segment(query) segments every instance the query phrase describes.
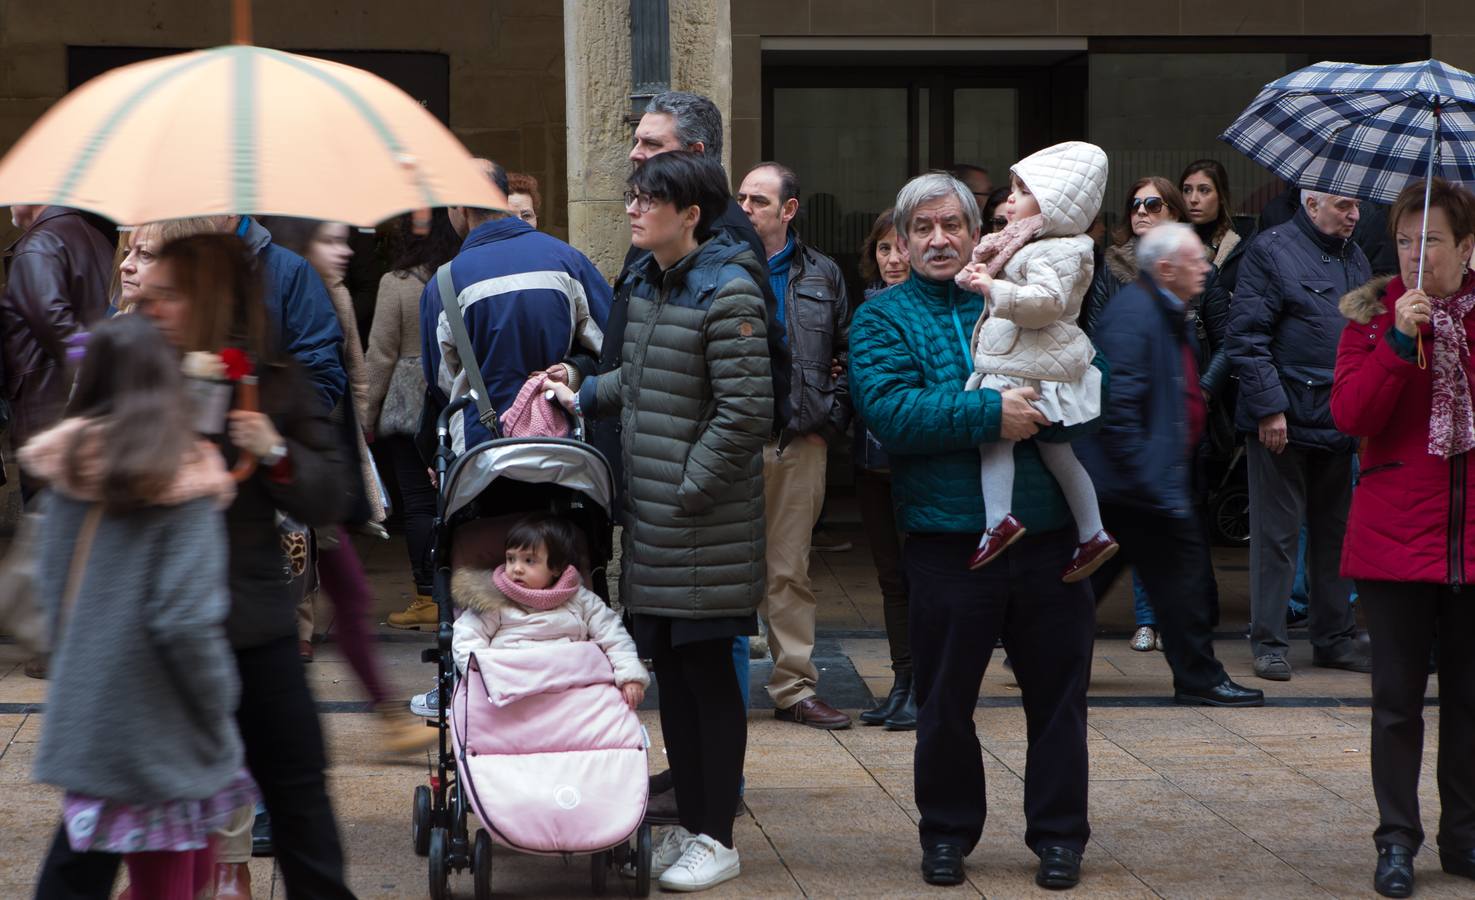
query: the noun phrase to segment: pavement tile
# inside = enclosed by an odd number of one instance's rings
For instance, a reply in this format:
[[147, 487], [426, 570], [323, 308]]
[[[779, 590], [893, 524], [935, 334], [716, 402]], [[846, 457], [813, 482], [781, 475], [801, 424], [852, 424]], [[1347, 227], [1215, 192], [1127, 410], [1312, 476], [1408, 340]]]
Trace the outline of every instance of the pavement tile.
[[1272, 737], [1310, 735], [1348, 739], [1367, 734], [1367, 730], [1322, 709], [1273, 709], [1203, 709], [1200, 713], [1230, 732], [1253, 741], [1260, 737]]
[[1197, 708], [1153, 707], [1149, 708], [1096, 708], [1088, 710], [1087, 725], [1102, 736], [1126, 747], [1145, 744], [1150, 745], [1166, 741], [1178, 742], [1208, 740], [1238, 740], [1234, 734], [1200, 713]]
[[[1276, 803], [1283, 800], [1340, 798], [1339, 794], [1310, 777], [1288, 769], [1253, 769], [1238, 771], [1222, 768], [1174, 772], [1168, 779], [1177, 789], [1203, 803], [1261, 797], [1275, 798]], [[1365, 783], [1362, 787], [1370, 789], [1370, 785]]]
[[1207, 801], [1209, 808], [1251, 839], [1275, 853], [1299, 849], [1355, 850], [1367, 846], [1369, 837], [1379, 822], [1376, 815], [1334, 795], [1317, 798], [1284, 798], [1277, 795], [1249, 799]]
[[[1288, 864], [1324, 890], [1337, 897], [1376, 897], [1371, 885], [1376, 863], [1376, 854], [1369, 831], [1363, 847], [1341, 852], [1329, 852], [1312, 849], [1290, 849], [1278, 851], [1278, 855]], [[1447, 875], [1440, 870], [1437, 857], [1429, 848], [1415, 858], [1416, 883], [1415, 894], [1421, 900], [1432, 898], [1439, 900], [1467, 900], [1475, 893], [1469, 880]]]

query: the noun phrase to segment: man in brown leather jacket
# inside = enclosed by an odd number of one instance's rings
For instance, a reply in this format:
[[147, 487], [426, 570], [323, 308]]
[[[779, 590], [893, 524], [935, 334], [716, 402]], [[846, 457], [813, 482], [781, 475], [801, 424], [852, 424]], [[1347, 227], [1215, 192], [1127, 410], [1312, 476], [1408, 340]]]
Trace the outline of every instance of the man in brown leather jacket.
[[[67, 340], [106, 314], [114, 248], [105, 235], [81, 211], [59, 206], [13, 206], [12, 221], [25, 232], [5, 253], [6, 285], [0, 300], [0, 350], [4, 366], [4, 397], [11, 404], [13, 444], [18, 447], [60, 418], [70, 392]], [[36, 489], [22, 474], [22, 497], [28, 501]]]
[[779, 317], [792, 359], [791, 394], [792, 414], [782, 434], [764, 449], [767, 591], [761, 611], [767, 620], [775, 665], [767, 687], [779, 719], [822, 729], [842, 729], [852, 724], [848, 715], [828, 705], [816, 695], [818, 671], [813, 661], [817, 607], [808, 572], [811, 536], [824, 501], [828, 445], [844, 436], [852, 412], [844, 367], [847, 356], [850, 310], [843, 275], [834, 261], [803, 243], [791, 225], [800, 204], [798, 175], [779, 162], [760, 163], [744, 177], [736, 197], [763, 243]]

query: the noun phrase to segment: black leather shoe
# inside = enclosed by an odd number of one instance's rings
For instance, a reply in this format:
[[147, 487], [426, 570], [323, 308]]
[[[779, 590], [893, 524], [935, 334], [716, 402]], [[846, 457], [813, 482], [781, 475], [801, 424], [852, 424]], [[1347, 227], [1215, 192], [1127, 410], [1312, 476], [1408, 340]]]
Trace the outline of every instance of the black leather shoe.
[[859, 714], [859, 718], [864, 725], [882, 725], [900, 709], [905, 702], [912, 685], [912, 676], [910, 672], [896, 674], [890, 691], [886, 698], [873, 709], [864, 711]]
[[917, 706], [914, 692], [908, 692], [902, 705], [894, 714], [885, 720], [884, 726], [886, 731], [913, 731], [917, 729]]
[[1378, 861], [1375, 873], [1374, 888], [1379, 895], [1392, 898], [1406, 898], [1412, 894], [1414, 881], [1413, 861], [1414, 853], [1406, 847], [1395, 845], [1378, 846]]
[[1259, 707], [1264, 705], [1264, 695], [1262, 691], [1243, 687], [1226, 678], [1220, 683], [1210, 688], [1202, 690], [1177, 690], [1174, 698], [1177, 703], [1188, 705], [1204, 705], [1222, 707]]
[[1471, 879], [1475, 879], [1475, 848], [1469, 848], [1462, 850], [1440, 850], [1439, 857], [1443, 871], [1449, 874]]
[[252, 857], [269, 857], [274, 856], [274, 849], [271, 823], [271, 819], [264, 806], [258, 805], [252, 828]]
[[1313, 665], [1320, 668], [1338, 669], [1361, 673], [1369, 673], [1373, 670], [1369, 652], [1353, 648], [1336, 656], [1323, 657], [1313, 654]]
[[1065, 847], [1044, 847], [1039, 851], [1040, 863], [1035, 880], [1038, 885], [1047, 889], [1062, 890], [1075, 887], [1080, 881], [1081, 854]]
[[962, 883], [964, 879], [963, 849], [960, 845], [949, 843], [941, 843], [924, 850], [921, 865], [922, 876], [928, 884], [943, 886], [954, 886]]

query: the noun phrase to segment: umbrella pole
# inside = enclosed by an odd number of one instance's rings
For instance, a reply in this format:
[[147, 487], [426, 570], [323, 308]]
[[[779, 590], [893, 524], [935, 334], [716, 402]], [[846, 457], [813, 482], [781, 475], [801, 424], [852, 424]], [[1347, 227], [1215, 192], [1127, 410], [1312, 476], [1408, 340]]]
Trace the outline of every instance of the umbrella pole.
[[[1424, 276], [1425, 247], [1427, 235], [1429, 211], [1435, 160], [1438, 153], [1438, 141], [1440, 108], [1436, 100], [1433, 110], [1433, 124], [1429, 141], [1429, 159], [1425, 182], [1425, 190], [1419, 249], [1419, 254], [1416, 289], [1422, 291]], [[1420, 368], [1426, 368], [1421, 332], [1417, 337], [1417, 355]]]
[[232, 34], [232, 43], [239, 45], [250, 45], [252, 41], [252, 17], [251, 0], [232, 0], [233, 19]]

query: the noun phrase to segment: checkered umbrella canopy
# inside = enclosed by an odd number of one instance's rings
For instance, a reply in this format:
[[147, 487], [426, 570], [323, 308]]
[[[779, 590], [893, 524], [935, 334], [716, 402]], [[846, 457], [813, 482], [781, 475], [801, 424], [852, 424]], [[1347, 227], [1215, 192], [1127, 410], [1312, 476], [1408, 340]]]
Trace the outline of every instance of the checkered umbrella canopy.
[[1391, 203], [1403, 188], [1429, 174], [1432, 148], [1438, 146], [1432, 172], [1448, 180], [1475, 186], [1475, 75], [1433, 60], [1383, 66], [1325, 62], [1306, 67], [1268, 84], [1220, 138], [1242, 153], [1298, 187], [1385, 203]]

